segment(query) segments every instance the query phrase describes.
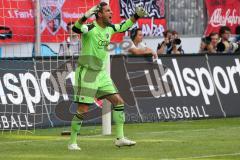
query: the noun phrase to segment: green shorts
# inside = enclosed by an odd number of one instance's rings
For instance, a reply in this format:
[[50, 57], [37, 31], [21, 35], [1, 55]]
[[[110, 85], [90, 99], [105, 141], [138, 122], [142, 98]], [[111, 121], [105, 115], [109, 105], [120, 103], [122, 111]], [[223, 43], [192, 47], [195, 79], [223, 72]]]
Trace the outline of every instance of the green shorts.
[[74, 97], [74, 101], [80, 103], [85, 103], [90, 104], [94, 103], [95, 96], [98, 99], [104, 98], [105, 96], [118, 93], [118, 91], [108, 73], [104, 70], [98, 71], [89, 69], [85, 67], [82, 66], [78, 66], [75, 72]]

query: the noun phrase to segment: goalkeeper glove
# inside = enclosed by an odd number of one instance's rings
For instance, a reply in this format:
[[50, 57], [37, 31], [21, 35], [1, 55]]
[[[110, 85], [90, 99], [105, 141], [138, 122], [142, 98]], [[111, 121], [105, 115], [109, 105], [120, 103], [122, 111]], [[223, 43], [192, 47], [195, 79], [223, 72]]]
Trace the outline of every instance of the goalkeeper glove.
[[93, 7], [87, 11], [84, 15], [85, 18], [89, 18], [90, 17], [94, 14], [95, 14], [99, 11], [99, 7], [97, 6], [95, 6]]
[[143, 9], [145, 8], [141, 7], [136, 7], [135, 14], [134, 13], [134, 18], [137, 19], [145, 16], [149, 14]]

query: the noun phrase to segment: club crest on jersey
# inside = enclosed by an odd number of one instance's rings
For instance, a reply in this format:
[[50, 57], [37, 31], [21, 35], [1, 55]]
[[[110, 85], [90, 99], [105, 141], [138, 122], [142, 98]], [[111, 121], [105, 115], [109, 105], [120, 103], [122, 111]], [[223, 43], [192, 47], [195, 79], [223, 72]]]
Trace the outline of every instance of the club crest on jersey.
[[106, 33], [106, 38], [108, 39], [110, 37], [109, 33]]

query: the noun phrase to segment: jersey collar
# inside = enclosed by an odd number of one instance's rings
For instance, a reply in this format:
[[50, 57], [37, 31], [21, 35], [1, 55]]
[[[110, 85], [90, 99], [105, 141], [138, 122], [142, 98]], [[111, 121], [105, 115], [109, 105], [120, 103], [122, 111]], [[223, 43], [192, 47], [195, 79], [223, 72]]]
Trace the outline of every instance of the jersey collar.
[[94, 25], [99, 29], [101, 30], [105, 30], [105, 28], [103, 28], [99, 25], [98, 24], [96, 21], [97, 20], [93, 21]]

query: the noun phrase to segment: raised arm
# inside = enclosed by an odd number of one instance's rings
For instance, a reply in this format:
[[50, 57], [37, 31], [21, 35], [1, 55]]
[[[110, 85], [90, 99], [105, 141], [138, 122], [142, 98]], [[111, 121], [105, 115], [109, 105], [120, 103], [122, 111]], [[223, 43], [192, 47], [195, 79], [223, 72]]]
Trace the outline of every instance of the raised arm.
[[137, 7], [135, 11], [135, 13], [132, 17], [125, 21], [120, 24], [116, 24], [112, 25], [113, 31], [113, 33], [119, 33], [127, 31], [130, 27], [132, 27], [135, 22], [140, 18], [146, 16], [144, 15], [148, 15], [148, 13], [144, 10], [145, 9], [141, 7]]
[[95, 6], [93, 7], [86, 12], [83, 16], [84, 17], [82, 17], [77, 21], [75, 23], [72, 29], [74, 32], [79, 33], [79, 34], [88, 32], [89, 28], [89, 26], [84, 24], [88, 18], [92, 16], [94, 14], [99, 10], [98, 6]]

